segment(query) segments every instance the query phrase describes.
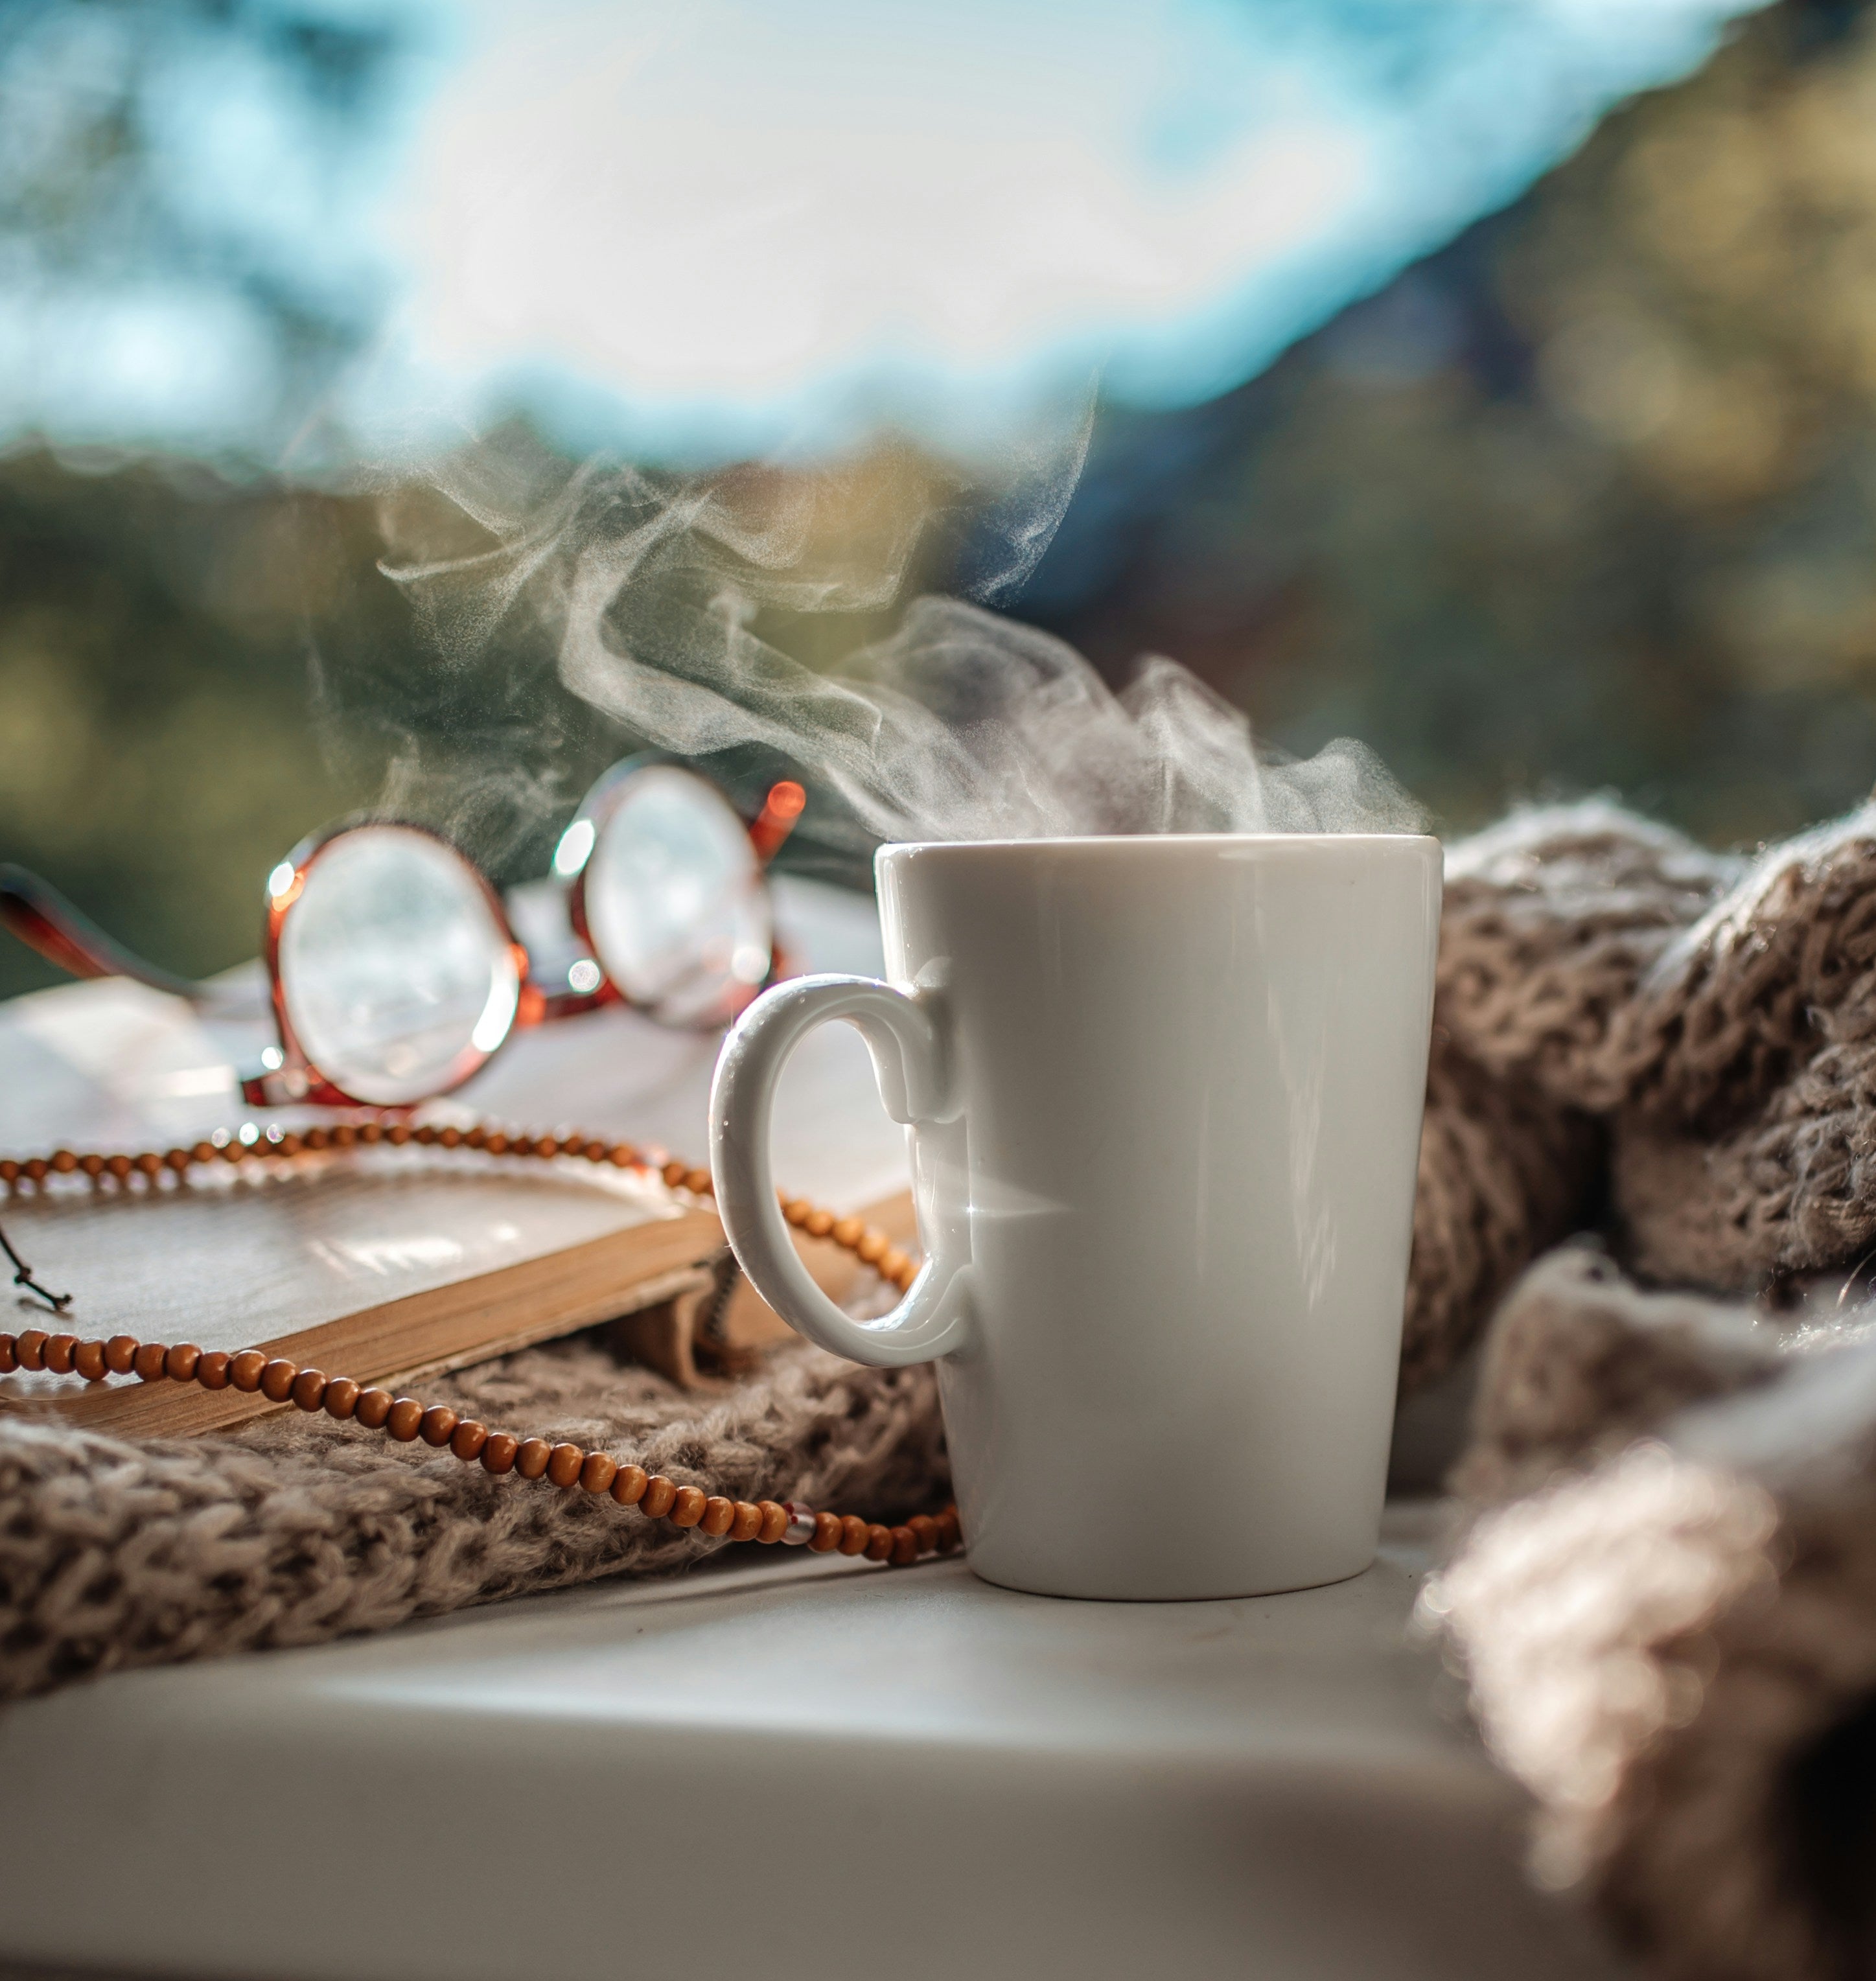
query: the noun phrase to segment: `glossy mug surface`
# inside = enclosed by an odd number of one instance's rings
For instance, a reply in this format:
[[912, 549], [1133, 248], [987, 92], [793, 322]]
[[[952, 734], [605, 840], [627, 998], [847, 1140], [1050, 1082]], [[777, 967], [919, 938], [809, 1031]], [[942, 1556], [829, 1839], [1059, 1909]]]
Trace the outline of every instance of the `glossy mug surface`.
[[[936, 1360], [960, 1513], [971, 1567], [988, 1580], [1026, 1591], [1100, 1599], [1173, 1599], [1255, 1595], [1354, 1575], [1375, 1556], [1395, 1397], [1429, 1037], [1442, 871], [1437, 841], [1402, 834], [1122, 837], [887, 846], [876, 861], [889, 984], [853, 977], [805, 977], [770, 990], [741, 1017], [721, 1056], [711, 1107], [716, 1194], [732, 1246], [756, 1288], [798, 1330], [834, 1352], [869, 1364]], [[852, 1022], [866, 1037], [887, 1109], [908, 1128], [925, 1267], [898, 1309], [871, 1323], [845, 1316], [808, 1277], [780, 1214], [768, 1153], [775, 1078], [796, 1039], [831, 1019]]]

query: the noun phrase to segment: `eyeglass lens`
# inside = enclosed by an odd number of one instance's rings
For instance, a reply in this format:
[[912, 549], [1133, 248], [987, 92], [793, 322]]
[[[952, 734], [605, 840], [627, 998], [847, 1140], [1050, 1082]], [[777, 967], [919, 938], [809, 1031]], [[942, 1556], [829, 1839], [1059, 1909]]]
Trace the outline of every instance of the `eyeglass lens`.
[[451, 1087], [503, 1040], [515, 1017], [520, 977], [508, 939], [474, 871], [452, 849], [425, 834], [392, 825], [368, 825], [342, 834], [316, 854], [282, 927], [278, 970], [288, 1017], [305, 1054], [334, 1084], [358, 1100], [381, 1106], [408, 1104]]
[[585, 875], [585, 917], [598, 961], [625, 998], [671, 1023], [705, 1025], [731, 1017], [768, 974], [773, 952], [773, 930], [768, 898], [748, 830], [730, 804], [701, 778], [675, 767], [651, 766], [633, 773], [598, 825]]

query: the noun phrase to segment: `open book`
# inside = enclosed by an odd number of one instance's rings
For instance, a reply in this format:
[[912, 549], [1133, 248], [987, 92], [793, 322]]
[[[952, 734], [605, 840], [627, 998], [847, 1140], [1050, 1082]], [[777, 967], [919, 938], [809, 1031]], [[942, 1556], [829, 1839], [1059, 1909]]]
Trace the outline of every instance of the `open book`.
[[[410, 1380], [703, 1289], [724, 1240], [714, 1210], [649, 1174], [569, 1161], [497, 1160], [465, 1152], [382, 1147], [357, 1154], [191, 1170], [187, 1182], [95, 1189], [79, 1178], [0, 1201], [0, 1222], [44, 1285], [75, 1297], [63, 1323], [13, 1307], [0, 1324], [15, 1333], [31, 1325], [232, 1350], [253, 1347], [363, 1381]], [[162, 1148], [256, 1117], [293, 1126], [321, 1115], [288, 1109], [255, 1117], [241, 1105], [232, 1070], [270, 1039], [258, 977], [241, 976], [212, 1015], [122, 979], [78, 984], [0, 1004], [0, 1154]], [[571, 1127], [706, 1162], [707, 1100], [719, 1037], [671, 1030], [615, 1007], [518, 1037], [468, 1086], [431, 1111], [434, 1118], [484, 1118], [548, 1133]], [[787, 1189], [907, 1234], [904, 1134], [879, 1108], [864, 1046], [845, 1027], [830, 1027], [805, 1040], [784, 1077], [777, 1110], [775, 1166]], [[0, 1380], [0, 1407], [45, 1408], [102, 1430], [183, 1435], [274, 1408], [258, 1395], [114, 1377], [100, 1383], [24, 1370]], [[879, 974], [882, 965], [872, 902], [845, 891], [775, 876], [779, 932], [799, 967]]]

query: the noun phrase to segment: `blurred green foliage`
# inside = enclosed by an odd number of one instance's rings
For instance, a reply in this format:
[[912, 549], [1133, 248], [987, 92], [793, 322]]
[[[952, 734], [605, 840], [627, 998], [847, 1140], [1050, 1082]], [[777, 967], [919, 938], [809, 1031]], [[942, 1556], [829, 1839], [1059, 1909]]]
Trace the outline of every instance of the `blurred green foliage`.
[[1785, 7], [1757, 18], [1697, 78], [1621, 111], [1531, 195], [1298, 348], [1266, 377], [1199, 415], [1113, 421], [1090, 476], [1114, 483], [1113, 521], [1080, 546], [1067, 531], [1030, 602], [1111, 668], [1145, 646], [1191, 664], [1283, 740], [1307, 749], [1341, 731], [1361, 735], [1453, 826], [1471, 825], [1521, 795], [1608, 787], [1721, 843], [1782, 834], [1858, 800], [1876, 779], [1876, 20], [1858, 10]]
[[[1261, 380], [1211, 406], [1164, 416], [1103, 413], [1088, 475], [1056, 545], [1015, 611], [1064, 631], [1118, 678], [1142, 650], [1173, 653], [1247, 708], [1268, 735], [1305, 749], [1338, 732], [1361, 736], [1456, 829], [1520, 797], [1608, 787], [1720, 843], [1780, 834], [1857, 801], [1876, 779], [1876, 28], [1860, 10], [1788, 5], [1754, 21], [1699, 77], [1628, 107], [1528, 198], [1311, 338]], [[121, 935], [173, 968], [201, 972], [252, 953], [263, 875], [296, 837], [333, 814], [380, 799], [450, 824], [504, 874], [543, 866], [553, 824], [628, 737], [496, 649], [462, 664], [422, 658], [401, 595], [378, 574], [379, 521], [369, 504], [160, 463], [75, 460], [28, 451], [0, 461], [0, 855], [38, 867]], [[766, 627], [805, 658], [830, 661], [878, 625]], [[18, 946], [0, 941], [0, 995], [54, 980]], [[918, 574], [941, 586], [955, 544]]]
[[[193, 974], [232, 964], [257, 947], [264, 874], [300, 832], [366, 794], [325, 762], [309, 729], [302, 604], [305, 596], [289, 509], [269, 490], [235, 490], [199, 471], [144, 466], [98, 475], [29, 454], [0, 463], [0, 855], [38, 869], [128, 941], [168, 966]], [[56, 977], [18, 945], [0, 937], [0, 989], [18, 990]]]

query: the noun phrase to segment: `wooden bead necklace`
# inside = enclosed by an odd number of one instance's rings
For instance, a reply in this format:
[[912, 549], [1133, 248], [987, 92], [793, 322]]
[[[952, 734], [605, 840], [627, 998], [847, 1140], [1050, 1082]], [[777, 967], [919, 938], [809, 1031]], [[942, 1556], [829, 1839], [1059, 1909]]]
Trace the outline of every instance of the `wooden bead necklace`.
[[[77, 1374], [96, 1382], [111, 1373], [237, 1390], [381, 1432], [402, 1443], [421, 1441], [490, 1472], [608, 1497], [646, 1517], [730, 1540], [806, 1547], [901, 1566], [962, 1545], [956, 1507], [892, 1527], [816, 1510], [799, 1501], [751, 1503], [711, 1494], [574, 1443], [495, 1431], [450, 1409], [249, 1350], [235, 1353], [141, 1342], [126, 1334], [101, 1340], [35, 1328], [0, 1336], [0, 1376], [22, 1369]], [[165, 1171], [179, 1177], [195, 1165], [271, 1160], [381, 1144], [471, 1149], [493, 1157], [569, 1157], [658, 1174], [668, 1187], [707, 1198], [714, 1194], [710, 1172], [673, 1159], [658, 1163], [631, 1144], [571, 1134], [535, 1135], [491, 1129], [368, 1119], [292, 1131], [250, 1124], [187, 1146], [134, 1155], [82, 1154], [61, 1147], [45, 1157], [0, 1158], [0, 1182], [9, 1195], [58, 1175], [84, 1174], [101, 1187], [110, 1180], [128, 1189], [140, 1175], [155, 1189]], [[881, 1232], [783, 1194], [781, 1208], [791, 1225], [847, 1249], [903, 1291], [915, 1280], [918, 1264]], [[46, 1294], [9, 1244], [16, 1284], [32, 1288], [60, 1317], [70, 1296]]]

